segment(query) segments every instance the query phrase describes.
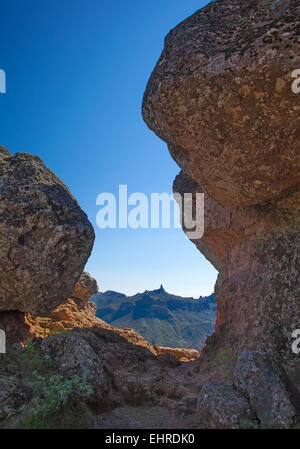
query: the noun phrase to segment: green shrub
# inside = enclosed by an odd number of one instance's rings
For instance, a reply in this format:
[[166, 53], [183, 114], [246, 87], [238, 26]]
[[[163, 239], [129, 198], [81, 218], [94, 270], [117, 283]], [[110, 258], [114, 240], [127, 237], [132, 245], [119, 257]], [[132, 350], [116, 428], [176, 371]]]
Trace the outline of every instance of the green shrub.
[[93, 394], [93, 389], [84, 377], [75, 375], [70, 378], [66, 378], [57, 373], [57, 363], [52, 360], [44, 359], [31, 342], [19, 351], [19, 358], [24, 377], [24, 382], [31, 394], [32, 399], [30, 403], [22, 407], [22, 416], [18, 427], [25, 429], [79, 428], [90, 428], [93, 414], [91, 409], [88, 405], [90, 399]]

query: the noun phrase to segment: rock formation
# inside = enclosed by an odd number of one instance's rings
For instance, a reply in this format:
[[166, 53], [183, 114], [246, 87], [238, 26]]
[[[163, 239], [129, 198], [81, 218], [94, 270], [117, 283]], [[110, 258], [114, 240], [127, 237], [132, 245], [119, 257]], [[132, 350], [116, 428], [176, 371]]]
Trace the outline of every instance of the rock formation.
[[164, 347], [160, 347], [156, 345], [154, 345], [154, 349], [156, 350], [158, 354], [169, 354], [173, 355], [176, 359], [183, 361], [187, 361], [194, 360], [198, 358], [199, 358], [199, 354], [197, 350], [193, 349], [176, 348]]
[[180, 341], [180, 346], [188, 349], [195, 349], [200, 352], [204, 346], [206, 338], [212, 334], [216, 320], [216, 306], [213, 295], [198, 298], [184, 297], [168, 293], [162, 288], [154, 290], [147, 290], [142, 293], [138, 293], [132, 296], [127, 296], [117, 292], [109, 291], [97, 294], [93, 296], [92, 301], [96, 303], [97, 307], [97, 316], [108, 323], [115, 327], [120, 328], [124, 327], [133, 328], [143, 336], [148, 341], [159, 346], [176, 347]]
[[185, 172], [201, 184], [208, 194], [220, 204], [241, 206], [262, 203], [284, 196], [300, 182], [299, 141], [299, 110], [298, 97], [292, 91], [292, 72], [299, 67], [299, 0], [255, 0], [248, 2], [241, 0], [226, 1], [217, 0], [197, 12], [170, 32], [165, 40], [165, 48], [151, 77], [145, 93], [143, 108], [144, 117], [149, 127], [168, 143], [171, 154]]
[[15, 310], [41, 315], [48, 313], [64, 301], [70, 296], [91, 252], [94, 240], [94, 231], [86, 216], [67, 188], [55, 174], [47, 168], [39, 157], [29, 154], [18, 153], [13, 156], [5, 147], [0, 147], [0, 307], [2, 311]]
[[[182, 194], [203, 192], [205, 196], [205, 231], [202, 239], [192, 241], [219, 271], [215, 294], [218, 310], [216, 329], [198, 359], [185, 364], [178, 360], [186, 352], [153, 346], [131, 329], [116, 329], [95, 317], [96, 308], [87, 299], [98, 288], [88, 274], [81, 274], [92, 247], [94, 235], [91, 225], [68, 190], [37, 156], [19, 153], [14, 156], [0, 146], [0, 326], [7, 333], [7, 354], [0, 354], [0, 427], [50, 427], [87, 426], [101, 427], [111, 409], [136, 410], [135, 423], [141, 425], [142, 407], [149, 407], [165, 428], [165, 416], [173, 416], [172, 428], [252, 428], [261, 427], [300, 428], [300, 370], [297, 356], [292, 351], [292, 331], [300, 327], [300, 238], [300, 198], [299, 115], [298, 97], [291, 91], [292, 71], [300, 67], [299, 44], [300, 5], [298, 0], [216, 0], [183, 22], [167, 36], [164, 50], [147, 86], [143, 106], [144, 117], [150, 128], [168, 143], [171, 153], [182, 169], [174, 183], [174, 190]], [[77, 417], [85, 417], [84, 422], [76, 424]]]
[[[76, 298], [74, 292], [72, 297], [52, 311], [46, 318], [16, 311], [0, 312], [0, 327], [6, 331], [8, 338], [8, 353], [0, 356], [0, 427], [22, 427], [27, 416], [23, 411], [41, 407], [42, 399], [39, 392], [31, 392], [31, 371], [36, 370], [40, 376], [41, 388], [51, 382], [61, 382], [71, 388], [72, 382], [80, 380], [88, 385], [84, 398], [75, 390], [72, 394], [73, 408], [83, 403], [92, 409], [94, 414], [102, 419], [109, 410], [130, 405], [136, 407], [143, 405], [149, 408], [157, 407], [162, 412], [174, 415], [172, 419], [179, 424], [186, 421], [188, 426], [193, 426], [194, 421], [198, 422], [196, 412], [197, 396], [199, 388], [196, 373], [190, 367], [188, 386], [185, 381], [186, 371], [181, 369], [187, 365], [178, 360], [191, 361], [199, 355], [196, 351], [166, 348], [151, 345], [132, 329], [116, 329], [96, 317], [96, 305], [90, 302], [86, 303]], [[80, 282], [81, 294], [86, 299], [91, 292], [90, 285], [95, 285], [96, 281], [89, 276], [90, 281], [85, 288], [80, 278], [73, 292], [77, 290]], [[55, 426], [64, 424], [65, 411], [62, 415], [62, 420], [55, 421]], [[34, 425], [47, 425], [48, 421]], [[26, 374], [30, 370], [29, 383]], [[80, 427], [83, 423], [71, 424]], [[115, 415], [112, 420], [116, 422]]]
[[[300, 3], [295, 0], [267, 1], [218, 0], [209, 4], [173, 29], [165, 39], [165, 48], [149, 81], [143, 100], [143, 116], [149, 127], [167, 143], [171, 154], [183, 170], [174, 182], [174, 191], [182, 194], [188, 192], [205, 194], [205, 231], [202, 239], [193, 241], [218, 270], [219, 274], [215, 289], [215, 299], [218, 305], [216, 331], [208, 340], [199, 363], [204, 373], [206, 363], [212, 364], [218, 353], [229, 348], [238, 360], [230, 378], [233, 386], [232, 403], [239, 406], [247, 399], [259, 422], [271, 427], [293, 427], [299, 425], [300, 407], [299, 387], [285, 373], [296, 364], [296, 356], [292, 351], [292, 332], [300, 327], [300, 196], [299, 99], [292, 89], [292, 72], [300, 66], [299, 28], [300, 24]], [[218, 391], [208, 387], [199, 402], [201, 418], [207, 417], [207, 426], [224, 426], [224, 416], [211, 416], [211, 405], [207, 408], [210, 401], [220, 404]]]
[[98, 285], [96, 280], [90, 276], [90, 274], [86, 272], [83, 272], [80, 278], [76, 284], [73, 292], [72, 297], [81, 300], [84, 304], [88, 303], [91, 296], [97, 293], [98, 293]]
[[240, 395], [231, 387], [227, 385], [210, 384], [202, 387], [198, 397], [197, 406], [201, 421], [207, 423], [208, 428], [238, 429], [244, 424], [245, 427], [247, 423], [253, 423], [255, 426], [255, 420], [256, 418], [247, 400]]

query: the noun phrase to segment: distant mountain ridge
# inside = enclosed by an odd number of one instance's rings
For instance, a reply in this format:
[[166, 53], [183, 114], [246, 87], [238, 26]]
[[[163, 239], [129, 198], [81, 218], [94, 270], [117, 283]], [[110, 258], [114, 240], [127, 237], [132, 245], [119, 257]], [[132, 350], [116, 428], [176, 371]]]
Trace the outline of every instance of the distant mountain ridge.
[[162, 286], [158, 290], [147, 291], [130, 296], [118, 292], [108, 291], [94, 295], [91, 299], [97, 306], [97, 317], [118, 328], [133, 328], [151, 343], [162, 346], [177, 347], [181, 347], [200, 350], [204, 346], [206, 338], [213, 333], [216, 317], [216, 305], [214, 299], [214, 294], [196, 299], [191, 297], [186, 298], [168, 293]]

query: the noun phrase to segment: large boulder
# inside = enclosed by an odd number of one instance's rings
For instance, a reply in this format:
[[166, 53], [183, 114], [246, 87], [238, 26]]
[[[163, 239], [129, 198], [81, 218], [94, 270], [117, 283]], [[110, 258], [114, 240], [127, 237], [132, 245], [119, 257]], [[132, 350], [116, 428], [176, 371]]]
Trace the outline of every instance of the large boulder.
[[48, 169], [39, 157], [29, 154], [18, 153], [14, 156], [6, 148], [0, 147], [0, 306], [0, 310], [17, 310], [43, 316], [62, 303], [71, 295], [91, 252], [94, 240], [94, 231], [86, 216], [68, 189], [54, 173]]
[[299, 97], [292, 91], [293, 71], [300, 67], [299, 27], [300, 5], [298, 0], [253, 0], [249, 3], [242, 0], [217, 0], [210, 3], [170, 31], [165, 40], [165, 48], [150, 79], [144, 96], [143, 109], [144, 118], [150, 128], [159, 136], [168, 143], [171, 154], [183, 170], [198, 182], [218, 203], [226, 205], [245, 205], [263, 203], [267, 200], [278, 198], [287, 190], [300, 183], [299, 128]]
[[[247, 351], [260, 354], [265, 363], [260, 363], [258, 370], [254, 358], [247, 360], [247, 371], [257, 383], [245, 379], [243, 368], [235, 371], [235, 385], [248, 398], [255, 413], [263, 423], [262, 403], [269, 409], [268, 425], [278, 427], [299, 426], [300, 406], [299, 395], [294, 394], [292, 400], [289, 390], [298, 387], [281, 381], [284, 369], [289, 372], [295, 364], [296, 355], [292, 350], [292, 332], [300, 326], [300, 285], [299, 281], [300, 261], [300, 198], [299, 97], [292, 91], [293, 71], [300, 67], [300, 47], [298, 43], [300, 16], [300, 3], [295, 0], [253, 0], [247, 3], [241, 0], [217, 0], [198, 11], [171, 31], [165, 41], [165, 48], [147, 86], [143, 103], [143, 116], [149, 127], [168, 143], [170, 152], [182, 169], [174, 183], [174, 191], [181, 194], [193, 193], [193, 207], [196, 208], [196, 193], [204, 193], [204, 233], [202, 238], [192, 240], [219, 272], [214, 295], [218, 306], [215, 334], [209, 337], [198, 364], [213, 363], [221, 351], [228, 349], [236, 356]], [[283, 411], [278, 404], [284, 397]], [[275, 375], [270, 376], [270, 365]]]
[[154, 344], [154, 349], [156, 350], [158, 354], [169, 354], [181, 361], [190, 361], [199, 358], [199, 354], [197, 350], [195, 349], [174, 348], [168, 347], [163, 347], [155, 345]]

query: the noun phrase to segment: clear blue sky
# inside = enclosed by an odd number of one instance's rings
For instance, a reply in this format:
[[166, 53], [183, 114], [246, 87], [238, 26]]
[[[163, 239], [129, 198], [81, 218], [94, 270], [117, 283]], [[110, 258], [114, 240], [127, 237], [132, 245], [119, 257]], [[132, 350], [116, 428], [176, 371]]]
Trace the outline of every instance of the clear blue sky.
[[14, 152], [21, 151], [39, 155], [70, 189], [88, 215], [97, 232], [93, 251], [86, 268], [99, 282], [100, 290], [115, 289], [129, 294], [159, 287], [161, 282], [169, 292], [196, 297], [212, 293], [217, 273], [180, 230], [123, 230], [100, 230], [96, 228], [96, 215], [99, 209], [96, 205], [96, 196], [102, 192], [116, 192], [119, 184], [128, 184], [129, 193], [171, 192], [173, 179], [180, 170], [169, 154], [165, 143], [159, 140], [145, 125], [141, 116], [141, 100], [147, 81], [162, 50], [164, 37], [170, 29], [204, 5], [208, 1], [182, 0], [125, 1], [73, 0], [1, 0], [0, 23], [0, 69], [5, 70], [7, 77], [7, 94], [0, 96], [0, 143]]

